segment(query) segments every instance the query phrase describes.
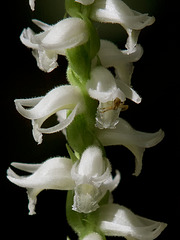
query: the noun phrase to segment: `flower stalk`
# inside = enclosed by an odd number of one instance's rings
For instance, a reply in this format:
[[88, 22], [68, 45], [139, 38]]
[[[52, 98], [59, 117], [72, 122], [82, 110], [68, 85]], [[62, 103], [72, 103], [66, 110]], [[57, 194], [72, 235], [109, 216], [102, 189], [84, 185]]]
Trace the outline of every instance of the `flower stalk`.
[[[163, 139], [164, 133], [161, 129], [154, 133], [141, 132], [133, 128], [123, 117], [123, 111], [128, 110], [127, 99], [139, 105], [142, 99], [133, 88], [131, 81], [134, 68], [133, 63], [139, 60], [143, 53], [143, 48], [138, 42], [138, 37], [142, 29], [152, 24], [155, 19], [147, 14], [142, 14], [131, 9], [122, 0], [65, 0], [66, 18], [51, 26], [34, 18], [33, 22], [42, 30], [39, 34], [28, 28], [23, 30], [20, 37], [21, 42], [27, 47], [32, 49], [32, 54], [36, 59], [38, 67], [43, 71], [48, 73], [58, 67], [58, 55], [64, 55], [68, 61], [67, 72], [67, 84], [58, 86], [50, 91], [44, 96], [27, 99], [15, 99], [16, 110], [24, 117], [31, 120], [34, 140], [40, 145], [43, 140], [43, 134], [51, 134], [62, 131], [66, 138], [69, 157], [57, 157], [51, 158], [40, 164], [11, 163], [13, 167], [29, 173], [26, 177], [17, 175], [10, 167], [7, 172], [7, 177], [12, 183], [27, 189], [29, 214], [34, 215], [38, 194], [45, 189], [67, 190], [66, 213], [68, 223], [77, 234], [80, 240], [105, 240], [107, 236], [119, 236], [127, 239], [152, 240], [158, 237], [165, 228], [166, 224], [138, 216], [125, 207], [113, 202], [113, 190], [118, 187], [120, 180], [120, 173], [117, 169], [113, 175], [113, 167], [106, 155], [106, 146], [113, 145], [122, 145], [129, 149], [135, 156], [135, 176], [139, 175], [142, 169], [142, 160], [145, 149], [155, 146]], [[105, 23], [113, 23], [121, 25], [127, 31], [127, 40], [124, 50], [119, 49], [115, 44], [108, 40], [101, 39], [95, 26], [94, 21]], [[55, 113], [58, 123], [54, 126], [45, 128], [42, 124]], [[29, 0], [30, 8], [35, 11], [35, 0]]]

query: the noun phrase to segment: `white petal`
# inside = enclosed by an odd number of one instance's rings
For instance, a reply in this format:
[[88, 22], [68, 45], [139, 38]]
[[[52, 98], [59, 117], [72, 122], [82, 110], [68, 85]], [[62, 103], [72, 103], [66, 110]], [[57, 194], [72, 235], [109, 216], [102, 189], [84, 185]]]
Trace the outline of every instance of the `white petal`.
[[49, 72], [48, 73], [54, 70], [58, 65], [57, 61], [58, 55], [54, 52], [52, 50], [50, 54], [50, 51], [40, 50], [36, 50], [36, 49], [32, 51], [32, 54], [35, 58], [37, 62], [37, 66], [40, 67], [38, 68], [45, 72]]
[[37, 49], [39, 48], [39, 44], [36, 42], [34, 38], [35, 38], [35, 33], [29, 28], [25, 29], [24, 29], [21, 34], [20, 37], [21, 42], [26, 46], [29, 48]]
[[136, 167], [134, 175], [138, 176], [141, 170], [142, 166], [142, 159], [143, 153], [146, 147], [147, 148], [152, 147], [159, 143], [163, 138], [164, 137], [164, 133], [161, 129], [158, 131], [154, 133], [150, 133], [142, 132], [136, 130], [131, 127], [130, 124], [121, 118], [119, 118], [119, 122], [116, 126], [116, 129], [102, 129], [104, 130], [97, 129], [97, 136], [104, 146], [117, 145], [123, 145], [129, 149], [135, 156], [136, 163]]
[[133, 51], [134, 48], [136, 47], [139, 35], [141, 30], [135, 30], [127, 28], [125, 28], [127, 32], [128, 36], [127, 41], [125, 46], [130, 52]]
[[36, 10], [35, 9], [35, 0], [29, 0], [29, 4], [31, 8], [32, 11]]
[[119, 79], [123, 82], [128, 86], [131, 86], [131, 80], [134, 69], [133, 63], [122, 63], [118, 65], [118, 67], [117, 65], [115, 69], [116, 75], [116, 81], [118, 87], [118, 79]]
[[139, 44], [134, 48], [132, 52], [130, 52], [127, 50], [121, 50], [113, 43], [109, 41], [105, 40], [101, 40], [100, 51], [99, 49], [98, 55], [103, 66], [106, 67], [113, 67], [111, 66], [117, 67], [119, 64], [124, 63], [129, 63], [138, 61], [141, 57], [143, 53], [143, 49], [142, 48]]
[[152, 147], [159, 143], [163, 138], [164, 137], [164, 133], [161, 129], [158, 131], [154, 133], [149, 133], [138, 131], [132, 128], [129, 123], [121, 118], [120, 118], [117, 126], [116, 129], [110, 129], [98, 130], [98, 136], [102, 142], [104, 146], [111, 145], [126, 144], [140, 146], [138, 147], [143, 147], [147, 148]]
[[91, 71], [91, 75], [90, 79], [87, 83], [87, 87], [86, 85], [89, 94], [92, 98], [96, 99], [103, 103], [108, 101], [112, 101], [118, 98], [123, 102], [125, 101], [125, 96], [123, 92], [119, 89], [117, 88], [115, 80], [113, 76], [110, 71], [105, 68], [100, 66], [95, 68]]
[[111, 192], [118, 186], [121, 179], [121, 176], [119, 171], [117, 170], [116, 169], [116, 174], [114, 178], [113, 179], [111, 175], [111, 178], [106, 182], [105, 183], [107, 190], [109, 190]]
[[41, 164], [30, 164], [28, 167], [28, 164], [14, 163], [12, 163], [13, 166], [18, 168], [19, 169], [29, 172], [33, 172], [33, 174], [29, 176], [22, 177], [17, 175], [13, 170], [9, 168], [7, 172], [7, 178], [13, 183], [21, 187], [27, 188], [27, 191], [29, 202], [28, 206], [29, 210], [29, 214], [31, 215], [35, 214], [35, 207], [37, 200], [37, 196], [42, 190], [47, 189], [70, 190], [74, 189], [74, 182], [71, 177], [72, 160], [67, 158], [57, 157], [48, 160]]
[[38, 26], [40, 28], [45, 31], [49, 30], [53, 27], [52, 26], [43, 22], [36, 19], [32, 19], [32, 22]]
[[165, 223], [153, 221], [139, 216], [134, 214], [133, 212], [126, 208], [117, 204], [110, 204], [102, 206], [99, 210], [99, 222], [100, 228], [103, 233], [108, 236], [113, 236], [130, 237], [141, 240], [152, 240], [156, 238], [157, 238], [167, 225]]
[[91, 17], [93, 20], [103, 22], [118, 23], [127, 28], [139, 30], [149, 25], [150, 25], [154, 22], [154, 18], [153, 17], [149, 17], [148, 14], [142, 14], [134, 11], [129, 8], [123, 1], [119, 0], [96, 0], [92, 8]]
[[[58, 111], [62, 109], [73, 109], [76, 105], [77, 103], [81, 102], [82, 98], [80, 92], [78, 88], [72, 86], [66, 85], [67, 86], [62, 86], [55, 88], [46, 94], [45, 97], [37, 98], [37, 101], [40, 100], [35, 106], [34, 102], [36, 102], [36, 98], [34, 101], [34, 98], [30, 99], [16, 99], [15, 102], [16, 108], [19, 113], [26, 118], [31, 119], [37, 119], [45, 117], [48, 117], [52, 115]], [[22, 106], [34, 106], [34, 107], [30, 109], [26, 109]]]
[[16, 168], [22, 170], [26, 172], [33, 173], [42, 165], [40, 164], [28, 164], [22, 163], [12, 162], [11, 165]]
[[117, 78], [116, 80], [117, 86], [121, 89], [124, 94], [125, 94], [126, 98], [130, 99], [136, 103], [138, 103], [138, 105], [141, 101], [141, 97], [137, 94], [135, 90], [134, 90], [125, 83], [119, 79]]
[[145, 148], [134, 145], [132, 145], [124, 144], [124, 146], [130, 150], [133, 154], [135, 157], [135, 170], [133, 174], [134, 176], [138, 176], [141, 173], [142, 167], [143, 153], [144, 155]]
[[[72, 160], [67, 158], [57, 157], [48, 160], [41, 164], [33, 174], [29, 176], [24, 177], [16, 176], [13, 177], [12, 174], [7, 176], [10, 181], [17, 185], [21, 187], [28, 188], [48, 189], [52, 189], [67, 190], [72, 189], [74, 185], [74, 183], [71, 177]], [[34, 165], [32, 163], [30, 167], [31, 169]], [[36, 165], [35, 163], [35, 167], [36, 169]]]
[[138, 61], [141, 57], [143, 53], [143, 51], [142, 47], [138, 44], [133, 49], [129, 50], [122, 50], [122, 51], [113, 43], [109, 41], [103, 40], [101, 40], [101, 44], [100, 49], [98, 53], [101, 63], [104, 67], [114, 67], [116, 71], [116, 73], [122, 81], [126, 83], [130, 86], [131, 84], [131, 78], [134, 68], [132, 63]]
[[80, 161], [75, 163], [72, 168], [71, 173], [73, 179], [76, 183], [78, 185], [86, 183], [90, 183], [95, 184], [97, 188], [98, 187], [103, 183], [107, 181], [111, 175], [110, 176], [111, 170], [111, 166], [108, 160], [108, 159], [102, 157], [102, 152], [99, 148], [95, 146], [91, 146], [86, 149], [82, 155]]
[[93, 0], [76, 0], [74, 1], [82, 4], [85, 5], [89, 5], [93, 3], [95, 1]]
[[42, 134], [50, 134], [61, 131], [67, 127], [74, 119], [79, 108], [79, 104], [77, 104], [75, 108], [74, 108], [72, 112], [66, 119], [62, 121], [58, 124], [52, 127], [48, 128], [41, 128], [41, 126], [46, 119], [46, 118], [39, 120], [32, 120], [33, 130], [33, 136], [35, 140], [38, 144], [41, 144], [42, 142]]
[[67, 49], [80, 45], [84, 43], [88, 40], [88, 31], [85, 23], [82, 19], [78, 18], [67, 18], [62, 20], [53, 26], [42, 40], [41, 42], [43, 47], [47, 49]]
[[80, 175], [84, 175], [90, 178], [91, 177], [95, 176], [99, 176], [103, 174], [105, 170], [105, 166], [104, 161], [102, 156], [102, 152], [99, 147], [94, 146], [87, 148], [83, 153], [79, 164], [78, 167], [78, 172]]

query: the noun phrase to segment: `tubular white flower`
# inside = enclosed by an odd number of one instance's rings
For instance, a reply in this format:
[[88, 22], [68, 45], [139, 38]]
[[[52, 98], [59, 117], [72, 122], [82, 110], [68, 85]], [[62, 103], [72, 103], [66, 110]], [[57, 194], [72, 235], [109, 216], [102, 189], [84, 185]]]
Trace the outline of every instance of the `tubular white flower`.
[[25, 177], [19, 176], [10, 168], [8, 169], [7, 174], [7, 178], [13, 183], [21, 187], [27, 188], [27, 192], [29, 201], [28, 209], [29, 207], [29, 214], [31, 215], [35, 214], [35, 207], [37, 199], [37, 195], [43, 190], [45, 189], [68, 190], [72, 190], [74, 187], [74, 182], [71, 177], [71, 169], [73, 164], [71, 159], [63, 157], [57, 157], [49, 159], [41, 164], [32, 164], [14, 163], [10, 164], [18, 169], [28, 172], [33, 174]]
[[[48, 134], [60, 131], [66, 128], [73, 120], [76, 115], [84, 111], [84, 102], [79, 88], [70, 85], [66, 85], [55, 88], [49, 92], [43, 97], [34, 98], [28, 99], [16, 99], [15, 102], [16, 108], [19, 113], [26, 118], [32, 120], [33, 130], [33, 135], [35, 140], [39, 145], [42, 141], [42, 133]], [[64, 109], [68, 110], [72, 110], [71, 114], [63, 121], [56, 125], [52, 127], [48, 128], [41, 128], [42, 124], [52, 115]], [[27, 109], [24, 107], [32, 107]]]
[[99, 219], [98, 224], [101, 230], [105, 235], [110, 236], [115, 236], [124, 237], [128, 239], [151, 240], [152, 240], [158, 237], [165, 228], [166, 228], [167, 224], [160, 222], [155, 221], [145, 218], [139, 216], [135, 214], [131, 211], [125, 207], [117, 204], [107, 204], [99, 208]]
[[129, 8], [123, 1], [119, 0], [96, 0], [92, 6], [91, 17], [93, 20], [101, 22], [117, 23], [120, 24], [126, 30], [129, 37], [127, 41], [126, 47], [131, 50], [136, 46], [137, 41], [140, 30], [147, 26], [151, 25], [155, 21], [154, 17], [149, 17], [148, 14], [142, 14]]
[[116, 170], [116, 175], [113, 180], [111, 173], [111, 167], [108, 159], [102, 157], [102, 152], [99, 148], [95, 146], [91, 146], [84, 151], [81, 158], [79, 162], [76, 162], [73, 166], [71, 173], [72, 174], [72, 178], [75, 182], [76, 185], [75, 190], [73, 209], [78, 212], [89, 213], [96, 210], [99, 206], [98, 204], [100, 200], [101, 200], [108, 190], [111, 192], [116, 188], [119, 183], [120, 179], [120, 173]]
[[149, 133], [138, 131], [132, 128], [129, 123], [121, 118], [119, 118], [119, 122], [116, 126], [116, 129], [102, 129], [104, 130], [97, 129], [97, 136], [104, 146], [117, 145], [122, 145], [128, 148], [135, 156], [136, 166], [134, 175], [137, 176], [140, 174], [142, 167], [142, 159], [145, 148], [149, 148], [154, 146], [160, 142], [164, 137], [164, 133], [161, 129], [158, 131], [154, 133]]
[[20, 39], [24, 45], [28, 47], [33, 49], [33, 56], [36, 58], [38, 67], [42, 70], [46, 72], [50, 72], [59, 65], [57, 63], [58, 54], [65, 55], [66, 50], [80, 45], [84, 43], [88, 40], [89, 35], [88, 34], [88, 30], [85, 23], [82, 19], [78, 18], [67, 18], [60, 21], [56, 24], [51, 26], [42, 22], [37, 20], [32, 21], [44, 31], [36, 35], [30, 28], [24, 29], [20, 36]]
[[98, 66], [91, 71], [91, 75], [90, 79], [87, 83], [87, 88], [89, 95], [93, 98], [98, 100], [99, 101], [99, 105], [97, 111], [96, 122], [96, 126], [99, 128], [115, 128], [119, 120], [119, 116], [121, 109], [125, 109], [124, 108], [123, 102], [124, 103], [126, 99], [126, 97], [137, 103], [138, 103], [142, 100], [141, 99], [137, 93], [131, 88], [126, 84], [119, 80], [118, 83], [120, 87], [117, 86], [116, 81], [114, 77], [109, 70], [101, 66]]

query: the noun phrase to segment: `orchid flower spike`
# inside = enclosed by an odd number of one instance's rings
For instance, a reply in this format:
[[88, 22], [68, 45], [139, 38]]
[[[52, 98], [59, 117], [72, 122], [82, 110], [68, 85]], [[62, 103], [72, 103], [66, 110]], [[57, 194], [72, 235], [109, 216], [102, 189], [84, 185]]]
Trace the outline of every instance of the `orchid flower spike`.
[[95, 0], [94, 4], [92, 5], [91, 16], [93, 20], [105, 23], [115, 23], [119, 24], [126, 30], [129, 37], [128, 38], [126, 45], [127, 49], [132, 50], [136, 46], [139, 34], [141, 29], [154, 23], [155, 19], [156, 18], [148, 16], [148, 14], [142, 14], [129, 8], [122, 0]]
[[37, 200], [37, 196], [41, 191], [45, 189], [68, 190], [72, 190], [74, 187], [74, 182], [71, 177], [71, 169], [73, 164], [71, 159], [63, 157], [56, 157], [47, 160], [41, 164], [34, 164], [12, 163], [11, 165], [16, 168], [33, 174], [25, 177], [18, 176], [11, 168], [8, 169], [7, 174], [7, 178], [13, 183], [19, 186], [27, 189], [27, 191], [29, 202], [28, 209], [29, 207], [29, 215], [35, 214], [35, 207]]
[[[40, 145], [42, 141], [42, 134], [49, 134], [57, 132], [62, 130], [66, 128], [73, 120], [76, 115], [84, 111], [84, 101], [79, 88], [74, 86], [65, 85], [55, 88], [49, 92], [43, 97], [32, 98], [28, 99], [16, 99], [15, 102], [16, 108], [19, 113], [26, 118], [32, 120], [33, 131], [33, 135], [35, 140]], [[56, 113], [62, 110], [72, 110], [69, 116], [61, 122], [54, 126], [49, 128], [41, 128], [42, 124], [51, 116]], [[30, 109], [24, 107], [31, 107]]]
[[98, 211], [99, 211], [99, 215], [98, 224], [101, 231], [107, 236], [117, 236], [126, 238], [127, 240], [131, 239], [148, 240], [152, 240], [157, 238], [165, 228], [166, 228], [167, 224], [160, 222], [155, 221], [142, 217], [139, 216], [135, 214], [130, 210], [123, 206], [121, 206], [117, 204], [108, 204], [100, 207]]
[[145, 148], [149, 148], [154, 146], [158, 144], [164, 137], [164, 133], [161, 129], [158, 131], [154, 133], [149, 133], [138, 131], [132, 128], [132, 127], [128, 122], [121, 118], [119, 118], [119, 122], [116, 127], [116, 129], [97, 129], [97, 136], [101, 142], [104, 146], [117, 145], [122, 145], [126, 147], [134, 154], [136, 166], [135, 167], [135, 171], [134, 175], [137, 176], [140, 174], [142, 167], [142, 159]]
[[119, 115], [121, 110], [124, 110], [128, 107], [124, 105], [126, 98], [130, 98], [134, 102], [138, 103], [142, 100], [141, 99], [137, 93], [131, 88], [127, 85], [123, 83], [122, 82], [120, 88], [117, 86], [116, 81], [114, 77], [109, 70], [101, 66], [98, 66], [91, 71], [91, 75], [90, 79], [87, 83], [87, 89], [90, 96], [91, 97], [98, 100], [99, 101], [99, 105], [97, 110], [96, 121], [96, 127], [101, 128], [99, 129], [108, 128], [115, 128], [119, 121]]
[[37, 64], [40, 69], [46, 72], [50, 72], [58, 66], [57, 62], [58, 54], [65, 55], [66, 49], [70, 49], [74, 47], [78, 46], [86, 42], [89, 37], [87, 28], [85, 23], [82, 19], [78, 18], [67, 18], [60, 21], [54, 25], [49, 25], [37, 20], [33, 20], [34, 23], [44, 31], [36, 35], [30, 28], [24, 29], [20, 36], [20, 39], [24, 45], [28, 47], [33, 49], [32, 53], [36, 60], [37, 60]]
[[108, 159], [104, 158], [101, 149], [95, 146], [89, 146], [83, 153], [79, 162], [76, 162], [73, 166], [71, 173], [72, 174], [72, 178], [75, 182], [76, 188], [75, 186], [75, 191], [73, 209], [78, 212], [89, 213], [96, 210], [99, 206], [99, 201], [103, 198], [107, 191], [111, 192], [116, 188], [119, 183], [120, 179], [120, 175], [119, 171], [116, 171], [116, 175], [114, 179], [111, 174], [111, 167]]

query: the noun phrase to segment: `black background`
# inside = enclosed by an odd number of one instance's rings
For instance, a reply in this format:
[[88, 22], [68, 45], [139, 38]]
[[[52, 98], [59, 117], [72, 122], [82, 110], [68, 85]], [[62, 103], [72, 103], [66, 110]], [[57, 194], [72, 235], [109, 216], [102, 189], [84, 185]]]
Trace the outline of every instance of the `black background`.
[[[111, 162], [114, 169], [119, 169], [122, 177], [120, 184], [114, 193], [114, 201], [131, 209], [137, 214], [154, 220], [166, 222], [169, 226], [158, 239], [163, 240], [178, 238], [179, 234], [180, 195], [179, 190], [179, 162], [180, 158], [179, 145], [179, 135], [180, 131], [179, 124], [179, 35], [179, 7], [174, 1], [154, 1], [148, 12], [148, 3], [142, 10], [150, 13], [156, 17], [156, 23], [142, 31], [139, 40], [144, 49], [144, 54], [140, 61], [135, 64], [135, 69], [132, 80], [132, 85], [142, 97], [143, 101], [139, 106], [129, 102], [129, 110], [120, 116], [129, 121], [134, 128], [142, 131], [153, 132], [161, 128], [165, 131], [165, 138], [160, 144], [153, 148], [146, 150], [143, 159], [143, 170], [139, 177], [132, 176], [134, 169], [134, 157], [127, 149], [118, 146], [107, 148], [107, 155]], [[28, 202], [25, 189], [15, 186], [6, 179], [6, 171], [11, 162], [40, 163], [53, 156], [68, 156], [65, 146], [65, 139], [61, 133], [44, 136], [42, 145], [37, 145], [32, 137], [30, 120], [25, 119], [16, 112], [13, 101], [17, 98], [25, 98], [43, 95], [55, 86], [66, 83], [65, 67], [67, 63], [64, 57], [59, 57], [59, 68], [48, 74], [41, 71], [37, 68], [36, 63], [29, 50], [19, 42], [19, 36], [24, 27], [32, 27], [31, 18], [37, 18], [48, 23], [54, 23], [63, 17], [64, 7], [61, 1], [47, 1], [37, 0], [37, 12], [31, 12], [27, 0], [9, 1], [2, 9], [6, 17], [1, 16], [1, 60], [3, 64], [1, 68], [1, 139], [0, 196], [0, 214], [2, 222], [0, 228], [6, 235], [20, 238], [51, 235], [51, 239], [55, 238], [64, 239], [68, 235], [75, 239], [65, 219], [65, 210], [66, 192], [49, 190], [39, 194], [36, 210], [38, 215], [28, 216], [27, 206]], [[108, 25], [98, 26], [102, 38], [107, 38], [119, 44], [124, 41], [124, 35], [117, 32], [121, 28], [113, 25], [104, 31]], [[135, 1], [127, 1], [133, 5]], [[135, 9], [140, 11], [141, 5]], [[42, 8], [45, 2], [47, 8]]]

